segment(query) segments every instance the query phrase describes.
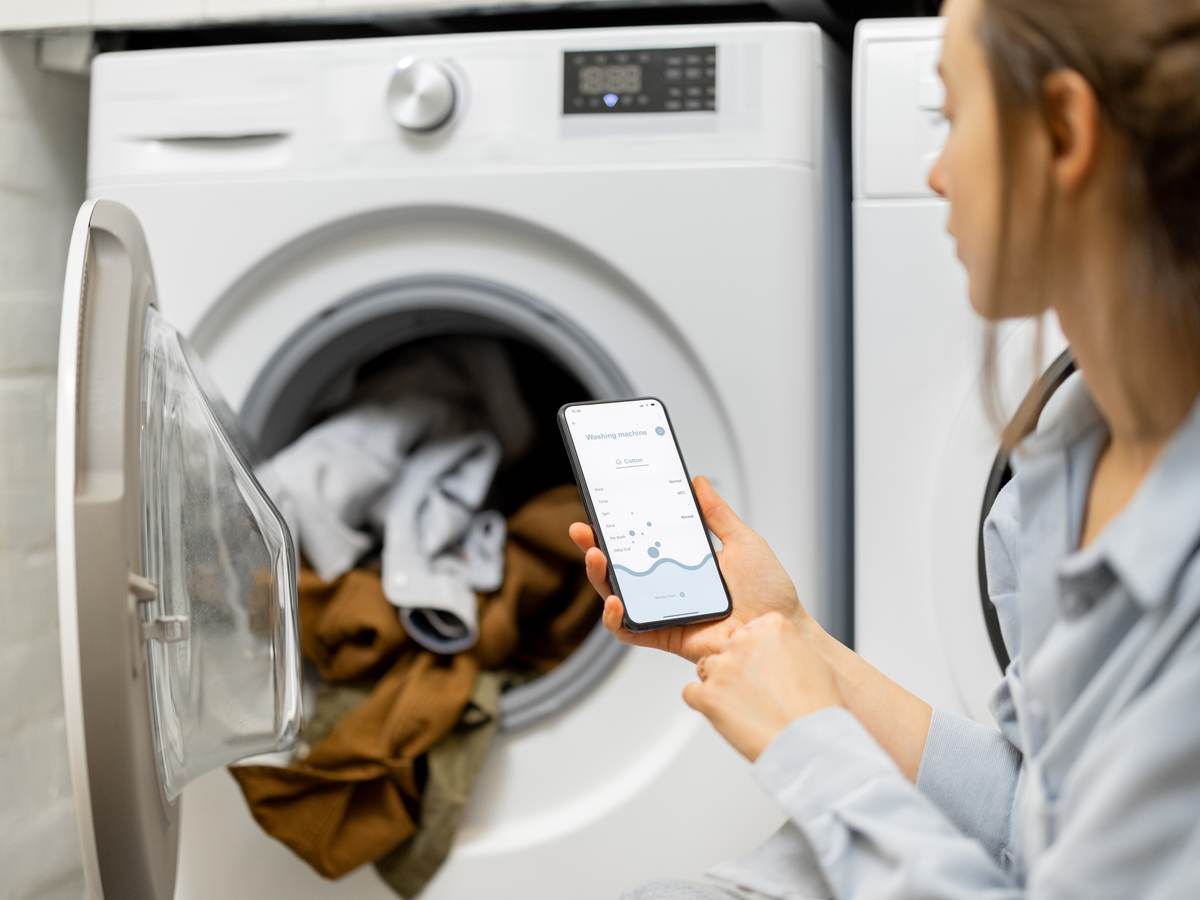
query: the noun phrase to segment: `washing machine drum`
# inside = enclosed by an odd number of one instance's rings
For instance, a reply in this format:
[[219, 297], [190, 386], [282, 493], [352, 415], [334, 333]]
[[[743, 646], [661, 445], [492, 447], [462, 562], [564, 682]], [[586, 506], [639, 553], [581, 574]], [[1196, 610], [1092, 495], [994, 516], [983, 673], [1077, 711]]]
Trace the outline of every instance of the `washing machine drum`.
[[[518, 314], [536, 302], [503, 285], [457, 276], [422, 276], [378, 285], [344, 300], [295, 328], [260, 370], [241, 405], [240, 424], [257, 457], [268, 458], [352, 397], [355, 384], [403, 366], [417, 354], [440, 351], [464, 339], [498, 344], [510, 365], [519, 397], [530, 414], [534, 433], [527, 452], [498, 473], [490, 498], [506, 515], [543, 490], [574, 481], [557, 429], [556, 412], [561, 405], [579, 400], [629, 396], [632, 388], [592, 339], [556, 318]], [[602, 678], [624, 650], [597, 621], [585, 642], [550, 672], [506, 691], [501, 700], [501, 728], [510, 731], [522, 729], [573, 704]]]

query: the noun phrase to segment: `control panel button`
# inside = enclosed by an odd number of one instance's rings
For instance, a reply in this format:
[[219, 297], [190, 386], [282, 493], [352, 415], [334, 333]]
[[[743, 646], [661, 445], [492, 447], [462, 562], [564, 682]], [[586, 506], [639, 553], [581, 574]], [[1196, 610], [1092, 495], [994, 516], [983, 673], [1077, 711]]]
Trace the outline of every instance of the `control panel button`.
[[715, 111], [716, 67], [717, 48], [712, 46], [697, 47], [584, 49], [564, 51], [562, 73], [562, 111], [564, 115], [603, 115], [641, 113], [667, 113], [704, 110]]

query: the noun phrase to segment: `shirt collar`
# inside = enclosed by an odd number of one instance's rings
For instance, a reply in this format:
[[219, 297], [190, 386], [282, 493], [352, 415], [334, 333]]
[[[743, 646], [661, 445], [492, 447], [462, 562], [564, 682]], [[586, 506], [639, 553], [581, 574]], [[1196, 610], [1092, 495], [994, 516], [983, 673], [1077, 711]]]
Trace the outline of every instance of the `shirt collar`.
[[[1163, 605], [1183, 568], [1200, 544], [1200, 397], [1170, 440], [1126, 507], [1113, 519], [1087, 548], [1069, 553], [1059, 568], [1060, 575], [1068, 579], [1090, 577], [1107, 565], [1141, 606], [1148, 609]], [[1089, 428], [1087, 408], [1091, 408], [1091, 424], [1106, 428], [1080, 377], [1066, 422], [1060, 422], [1058, 438], [1088, 448], [1084, 454], [1073, 454], [1066, 446], [1072, 480], [1083, 480], [1084, 488], [1073, 497], [1079, 517], [1086, 508], [1087, 488], [1102, 441], [1085, 439]], [[1078, 540], [1078, 529], [1071, 530], [1072, 550]]]

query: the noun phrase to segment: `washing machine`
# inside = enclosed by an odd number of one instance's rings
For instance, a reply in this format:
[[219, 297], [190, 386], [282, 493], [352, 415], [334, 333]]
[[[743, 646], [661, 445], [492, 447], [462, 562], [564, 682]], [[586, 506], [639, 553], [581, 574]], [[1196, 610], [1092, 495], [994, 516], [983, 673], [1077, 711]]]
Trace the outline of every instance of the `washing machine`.
[[[102, 54], [93, 67], [87, 203], [76, 226], [65, 296], [59, 455], [60, 596], [72, 774], [89, 885], [105, 898], [389, 898], [392, 894], [369, 868], [328, 883], [257, 828], [224, 764], [240, 756], [288, 747], [301, 716], [290, 539], [246, 460], [282, 448], [307, 425], [320, 398], [353, 368], [425, 339], [472, 333], [517, 345], [540, 366], [530, 382], [548, 465], [563, 465], [551, 402], [653, 393], [666, 401], [693, 472], [709, 474], [739, 512], [772, 542], [812, 611], [843, 636], [849, 619], [848, 68], [843, 52], [812, 24], [770, 23], [411, 37]], [[690, 876], [763, 840], [782, 820], [741, 759], [679, 697], [693, 669], [670, 655], [624, 649], [599, 627], [553, 673], [505, 694], [501, 727], [448, 859], [423, 897], [608, 898], [652, 876]]]
[[[948, 127], [942, 115], [943, 89], [937, 71], [943, 23], [940, 17], [860, 21], [855, 36], [852, 113], [853, 127], [855, 618], [856, 649], [883, 672], [936, 706], [992, 722], [986, 703], [1008, 661], [995, 613], [988, 598], [980, 535], [983, 518], [1011, 473], [984, 395], [986, 324], [970, 307], [965, 274], [946, 229], [947, 204], [928, 187], [927, 174], [941, 150]], [[1043, 408], [1074, 368], [1056, 323], [1050, 318], [1005, 324], [995, 329], [996, 402], [1001, 420], [1028, 398]]]

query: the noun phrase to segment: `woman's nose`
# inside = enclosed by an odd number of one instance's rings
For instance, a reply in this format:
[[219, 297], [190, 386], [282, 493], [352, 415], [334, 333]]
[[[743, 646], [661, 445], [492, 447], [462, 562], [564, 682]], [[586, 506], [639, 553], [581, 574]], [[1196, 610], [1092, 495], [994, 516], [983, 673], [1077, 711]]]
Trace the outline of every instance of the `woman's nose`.
[[945, 180], [942, 168], [942, 156], [940, 153], [927, 173], [927, 182], [930, 189], [940, 196], [946, 198], [946, 187]]

